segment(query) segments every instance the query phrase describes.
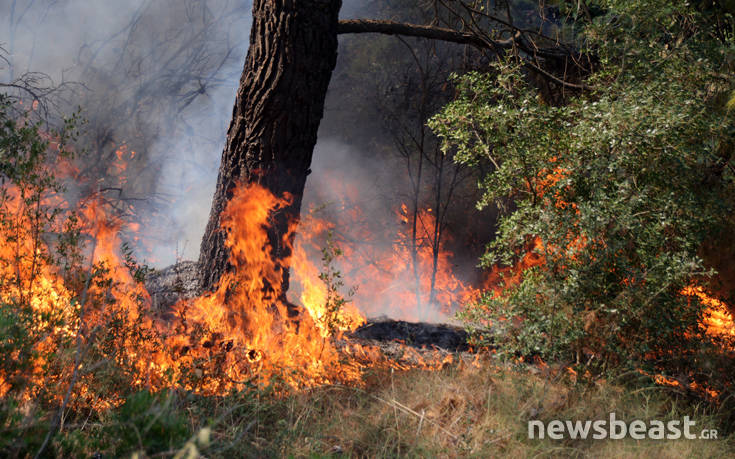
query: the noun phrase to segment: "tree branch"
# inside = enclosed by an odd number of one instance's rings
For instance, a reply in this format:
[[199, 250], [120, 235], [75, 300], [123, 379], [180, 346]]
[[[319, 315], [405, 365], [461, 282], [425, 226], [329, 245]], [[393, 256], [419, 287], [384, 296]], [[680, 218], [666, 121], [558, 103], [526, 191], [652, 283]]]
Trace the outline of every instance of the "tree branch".
[[417, 37], [433, 39], [462, 44], [471, 45], [481, 49], [490, 49], [497, 48], [508, 49], [513, 46], [514, 39], [498, 40], [489, 40], [472, 33], [460, 32], [452, 29], [435, 26], [419, 25], [390, 21], [358, 19], [352, 20], [340, 20], [338, 26], [338, 34], [359, 33], [376, 33]]
[[425, 38], [461, 44], [470, 45], [482, 50], [491, 50], [497, 52], [502, 49], [512, 49], [516, 47], [523, 52], [517, 55], [527, 67], [544, 77], [564, 87], [582, 90], [591, 90], [590, 86], [583, 84], [575, 84], [558, 77], [543, 68], [530, 57], [540, 57], [555, 60], [565, 60], [572, 57], [575, 63], [579, 56], [576, 52], [561, 45], [549, 49], [539, 48], [531, 41], [530, 46], [520, 29], [516, 30], [511, 38], [500, 40], [495, 40], [484, 34], [469, 32], [462, 32], [448, 28], [430, 25], [420, 25], [383, 20], [354, 19], [338, 21], [338, 34], [361, 33], [375, 33]]

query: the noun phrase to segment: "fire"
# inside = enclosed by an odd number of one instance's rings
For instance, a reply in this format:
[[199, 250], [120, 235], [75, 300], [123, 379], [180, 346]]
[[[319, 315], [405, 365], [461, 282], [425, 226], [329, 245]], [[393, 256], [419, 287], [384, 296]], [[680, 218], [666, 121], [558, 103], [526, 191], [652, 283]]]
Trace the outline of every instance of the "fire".
[[[182, 351], [178, 361], [194, 366], [201, 365], [202, 372], [212, 371], [223, 376], [209, 381], [203, 386], [206, 392], [221, 392], [249, 382], [269, 383], [276, 376], [284, 378], [287, 384], [294, 387], [305, 387], [337, 381], [353, 381], [359, 378], [358, 368], [341, 362], [338, 352], [332, 343], [316, 325], [315, 321], [308, 313], [291, 320], [280, 289], [282, 275], [273, 258], [266, 231], [266, 226], [271, 213], [288, 204], [285, 199], [275, 197], [268, 191], [254, 184], [239, 188], [222, 216], [223, 225], [228, 231], [227, 246], [231, 253], [232, 272], [224, 275], [214, 293], [176, 305], [176, 312], [182, 319], [185, 333], [172, 336], [168, 344]], [[222, 349], [221, 360], [213, 364], [208, 359]], [[203, 330], [202, 336], [197, 340], [195, 330]], [[311, 303], [313, 312], [317, 303]], [[324, 298], [311, 298], [318, 302]]]
[[[277, 374], [284, 377], [286, 384], [296, 387], [359, 379], [358, 366], [342, 363], [332, 342], [321, 333], [307, 314], [291, 321], [279, 299], [280, 291], [265, 287], [279, 285], [279, 274], [270, 256], [265, 229], [269, 213], [285, 203], [258, 187], [244, 187], [234, 198], [223, 219], [230, 232], [228, 242], [235, 271], [224, 277], [215, 293], [175, 306], [182, 323], [174, 324], [154, 318], [150, 310], [150, 298], [142, 283], [135, 279], [119, 254], [120, 234], [125, 222], [108, 214], [101, 200], [91, 198], [76, 209], [82, 231], [92, 243], [86, 248], [92, 268], [80, 291], [70, 291], [58, 267], [50, 262], [49, 249], [35, 229], [22, 189], [11, 186], [4, 188], [2, 203], [6, 215], [15, 216], [4, 223], [0, 237], [1, 276], [5, 281], [0, 291], [3, 304], [28, 304], [32, 310], [32, 326], [41, 336], [32, 346], [35, 357], [22, 374], [0, 372], [0, 396], [4, 396], [22, 381], [32, 381], [22, 387], [21, 399], [30, 400], [40, 388], [59, 387], [55, 392], [60, 396], [74, 371], [79, 371], [76, 397], [102, 410], [122, 400], [112, 391], [102, 401], [94, 387], [94, 372], [67, 363], [53, 372], [45, 356], [55, 352], [77, 355], [98, 351], [101, 357], [126, 368], [133, 378], [129, 383], [133, 387], [158, 389], [175, 383], [203, 393], [219, 393], [251, 382], [266, 383]], [[116, 319], [131, 325], [144, 339], [133, 340], [118, 329], [110, 350], [94, 341]], [[64, 342], [68, 351], [54, 348]]]
[[529, 248], [515, 265], [503, 267], [496, 265], [485, 275], [485, 279], [483, 285], [483, 290], [488, 291], [492, 291], [495, 296], [500, 295], [504, 289], [519, 284], [522, 280], [524, 271], [537, 266], [541, 266], [545, 263], [545, 259], [542, 253], [544, 245], [540, 238], [536, 237], [529, 245]]
[[[175, 385], [204, 394], [220, 394], [248, 386], [281, 383], [294, 389], [336, 382], [360, 384], [362, 368], [370, 366], [438, 368], [452, 359], [448, 355], [428, 356], [406, 349], [395, 360], [386, 359], [377, 348], [344, 340], [341, 334], [366, 322], [358, 307], [369, 304], [375, 294], [398, 307], [405, 303], [429, 302], [428, 295], [417, 299], [416, 291], [396, 291], [391, 280], [404, 278], [411, 272], [405, 231], [399, 231], [386, 254], [371, 253], [369, 262], [356, 247], [345, 246], [346, 283], [359, 282], [365, 293], [355, 297], [354, 303], [346, 302], [333, 318], [328, 306], [334, 294], [309, 256], [320, 247], [318, 238], [334, 226], [317, 218], [304, 218], [302, 242], [294, 247], [289, 261], [295, 281], [301, 288], [302, 313], [293, 318], [281, 287], [282, 269], [274, 260], [266, 229], [272, 214], [288, 204], [288, 197], [276, 197], [258, 185], [239, 186], [222, 217], [233, 269], [223, 276], [214, 292], [176, 305], [162, 318], [152, 312], [150, 296], [121, 253], [121, 233], [138, 231], [136, 224], [128, 224], [98, 195], [71, 206], [56, 195], [44, 198], [48, 208], [64, 208], [53, 228], [61, 233], [63, 217], [75, 215], [84, 243], [80, 253], [87, 266], [70, 279], [50, 255], [52, 249], [34, 229], [22, 190], [11, 185], [3, 188], [2, 202], [7, 214], [18, 216], [0, 231], [0, 256], [4, 261], [0, 274], [5, 281], [0, 298], [5, 304], [25, 299], [32, 309], [35, 328], [52, 330], [32, 344], [37, 357], [23, 375], [0, 372], [0, 397], [13, 390], [19, 377], [32, 382], [20, 397], [29, 401], [44, 387], [60, 398], [77, 372], [76, 401], [102, 409], [122, 403], [123, 389], [142, 388], [156, 390]], [[434, 287], [436, 303], [457, 302], [468, 288], [451, 274], [451, 252], [432, 252], [429, 245], [419, 241], [417, 257], [424, 266], [432, 262], [438, 267], [434, 273], [422, 273], [419, 284], [425, 292]], [[125, 388], [100, 389], [95, 372], [98, 362], [75, 359], [91, 354], [122, 369], [129, 378]], [[114, 152], [119, 162], [114, 171], [124, 182], [125, 161], [135, 156], [123, 145]], [[428, 210], [421, 213], [423, 240], [428, 240], [434, 217]], [[52, 368], [45, 357], [54, 351], [66, 357]], [[281, 243], [289, 244], [290, 233]]]
[[[2, 230], [0, 234], [0, 273], [3, 280], [0, 291], [0, 302], [5, 305], [29, 306], [32, 319], [31, 331], [39, 334], [41, 338], [32, 343], [32, 350], [43, 356], [48, 354], [56, 341], [73, 337], [78, 307], [70, 301], [71, 295], [60, 278], [44, 261], [45, 254], [42, 239], [32, 231], [34, 226], [30, 216], [25, 210], [27, 195], [21, 190], [13, 186], [5, 188], [0, 196], [0, 203], [7, 218], [2, 220]], [[15, 380], [22, 378], [34, 380], [42, 378], [44, 366], [47, 362], [42, 356], [30, 362], [30, 368], [26, 369], [26, 374], [0, 374], [0, 397], [4, 397], [13, 386]], [[25, 391], [20, 397], [28, 399], [34, 395]], [[4, 358], [19, 359], [20, 355], [11, 355]], [[42, 332], [49, 331], [44, 338]]]
[[[303, 244], [296, 244], [291, 262], [294, 278], [300, 284], [301, 290], [300, 300], [302, 304], [316, 323], [323, 337], [328, 337], [331, 333], [328, 321], [331, 320], [340, 332], [352, 331], [365, 323], [365, 319], [355, 305], [350, 302], [345, 304], [338, 313], [338, 317], [330, 317], [330, 312], [327, 308], [330, 301], [335, 301], [330, 296], [329, 288], [323, 280], [324, 274], [311, 261]], [[333, 226], [322, 220], [317, 219], [312, 216], [307, 216], [301, 223], [301, 231], [306, 230], [312, 235], [329, 231]]]
[[[153, 314], [150, 296], [121, 253], [121, 233], [139, 229], [110, 211], [110, 206], [97, 196], [73, 206], [52, 195], [44, 197], [44, 206], [64, 208], [63, 216], [76, 215], [81, 233], [89, 241], [82, 253], [89, 261], [82, 277], [71, 283], [62, 268], [52, 261], [50, 244], [37, 231], [22, 188], [4, 185], [0, 200], [4, 214], [14, 216], [0, 227], [0, 277], [0, 300], [4, 304], [27, 304], [32, 311], [33, 325], [39, 337], [32, 345], [35, 357], [23, 374], [0, 371], [0, 398], [19, 385], [21, 379], [30, 380], [20, 397], [30, 401], [41, 388], [52, 388], [57, 397], [64, 393], [73, 373], [79, 372], [76, 398], [101, 410], [122, 402], [122, 388], [101, 392], [95, 381], [95, 362], [76, 363], [76, 357], [90, 350], [102, 361], [113, 362], [129, 376], [127, 387], [156, 390], [174, 386], [201, 393], [216, 395], [257, 385], [280, 384], [297, 389], [336, 382], [361, 384], [361, 371], [367, 366], [439, 369], [455, 359], [438, 351], [427, 354], [402, 345], [394, 359], [387, 359], [379, 349], [344, 338], [344, 333], [365, 323], [365, 316], [388, 310], [393, 316], [419, 320], [432, 316], [443, 319], [456, 307], [473, 299], [481, 291], [455, 274], [452, 252], [445, 247], [450, 235], [437, 236], [437, 213], [429, 207], [412, 213], [405, 203], [394, 212], [395, 230], [386, 244], [367, 230], [357, 229], [359, 237], [339, 239], [342, 256], [327, 260], [321, 268], [313, 263], [336, 226], [311, 214], [302, 219], [296, 244], [285, 264], [291, 266], [293, 283], [303, 309], [295, 318], [282, 290], [282, 268], [274, 259], [267, 232], [271, 215], [289, 204], [289, 197], [277, 197], [256, 184], [238, 186], [222, 217], [232, 269], [222, 277], [214, 292], [176, 304], [164, 318]], [[544, 264], [544, 243], [536, 237], [515, 267], [495, 267], [487, 274], [483, 288], [496, 292], [520, 281], [526, 269]], [[682, 293], [697, 296], [709, 307], [704, 323], [709, 333], [735, 338], [733, 319], [725, 304], [708, 296], [700, 287], [693, 287]], [[360, 286], [338, 310], [330, 308], [337, 292], [328, 283], [330, 269], [338, 270], [346, 288]], [[125, 170], [124, 161], [135, 156], [123, 146], [116, 151], [121, 175]], [[62, 342], [64, 359], [56, 364], [46, 358]], [[296, 228], [295, 223], [281, 243], [288, 244]], [[356, 220], [363, 219], [359, 207], [350, 206]], [[128, 325], [106, 330], [114, 322]], [[106, 333], [104, 344], [97, 343], [98, 336]], [[61, 232], [61, 218], [53, 230]]]
[[[26, 400], [33, 398], [40, 387], [56, 387], [69, 379], [75, 367], [57, 368], [45, 357], [53, 353], [82, 355], [93, 347], [92, 341], [106, 322], [116, 316], [137, 324], [142, 334], [153, 329], [153, 322], [140, 307], [150, 300], [142, 284], [136, 282], [117, 254], [120, 243], [118, 235], [123, 222], [105, 215], [101, 201], [94, 199], [80, 203], [79, 207], [73, 210], [57, 196], [45, 196], [37, 205], [67, 209], [56, 217], [64, 217], [72, 213], [78, 216], [80, 232], [90, 238], [92, 243], [88, 250], [91, 269], [77, 289], [69, 289], [74, 279], [68, 279], [52, 262], [53, 256], [39, 229], [33, 208], [29, 207], [28, 192], [13, 185], [5, 186], [2, 203], [4, 215], [16, 218], [5, 218], [0, 233], [0, 257], [3, 261], [0, 275], [5, 282], [0, 288], [1, 302], [19, 308], [30, 307], [32, 319], [29, 339], [38, 339], [30, 344], [35, 358], [30, 359], [31, 370], [22, 375], [0, 373], [0, 396], [4, 396], [14, 385], [13, 381], [20, 377], [34, 384], [20, 384], [20, 398]], [[137, 373], [143, 375], [148, 373], [149, 360], [139, 358], [144, 354], [155, 355], [153, 348], [144, 343], [142, 347], [122, 347], [108, 358], [135, 368]], [[91, 394], [88, 382], [95, 376], [83, 371], [80, 364], [78, 394]], [[109, 406], [120, 401], [111, 393], [107, 400], [92, 402], [97, 407]], [[52, 227], [60, 232], [63, 218], [57, 218]], [[60, 343], [65, 343], [68, 349], [57, 349]], [[139, 379], [133, 385], [141, 385], [143, 381]]]
[[[415, 240], [412, 234], [412, 217], [406, 204], [401, 204], [395, 212], [394, 234], [386, 241], [383, 234], [372, 233], [359, 223], [363, 220], [360, 208], [343, 204], [343, 208], [349, 208], [354, 213], [347, 218], [355, 225], [347, 224], [355, 234], [339, 236], [339, 246], [343, 254], [335, 262], [347, 288], [357, 286], [352, 302], [357, 311], [368, 316], [386, 314], [394, 318], [416, 321], [445, 321], [459, 307], [475, 295], [478, 290], [469, 283], [462, 280], [454, 273], [453, 253], [444, 247], [449, 238], [446, 232], [441, 240], [435, 239], [436, 218], [430, 209], [420, 209], [416, 216], [417, 230]], [[335, 224], [318, 218], [311, 212], [301, 223], [297, 240], [293, 276], [295, 290], [300, 292], [302, 302], [307, 305], [315, 302], [309, 298], [316, 298], [318, 304], [322, 304], [326, 291], [319, 279], [319, 271], [315, 266], [309, 267], [309, 260], [317, 259], [328, 233], [335, 230]], [[354, 325], [360, 321], [347, 320]]]
[[103, 324], [111, 318], [117, 316], [131, 324], [135, 324], [139, 332], [149, 334], [151, 339], [121, 347], [115, 357], [118, 362], [133, 367], [137, 376], [133, 383], [137, 387], [153, 387], [161, 382], [160, 370], [172, 366], [171, 358], [160, 349], [160, 342], [156, 340], [157, 330], [149, 309], [151, 302], [150, 297], [143, 283], [136, 281], [118, 251], [122, 244], [120, 233], [125, 226], [131, 226], [134, 230], [138, 225], [126, 225], [123, 220], [107, 213], [101, 201], [93, 199], [78, 210], [88, 235], [92, 237], [92, 264], [108, 271], [108, 276], [112, 282], [106, 285], [91, 284], [89, 288], [91, 295], [99, 297], [110, 296], [109, 304], [97, 304], [88, 310], [84, 317], [88, 328]]
[[702, 322], [707, 334], [713, 337], [718, 337], [730, 340], [735, 339], [735, 324], [731, 311], [726, 303], [710, 295], [700, 286], [691, 286], [684, 289], [681, 293], [686, 296], [691, 297], [697, 297], [706, 308]]
[[107, 172], [112, 176], [116, 178], [120, 185], [125, 185], [128, 179], [125, 174], [128, 169], [128, 161], [134, 159], [136, 152], [129, 150], [128, 144], [123, 143], [116, 148], [114, 153], [116, 160], [111, 163]]

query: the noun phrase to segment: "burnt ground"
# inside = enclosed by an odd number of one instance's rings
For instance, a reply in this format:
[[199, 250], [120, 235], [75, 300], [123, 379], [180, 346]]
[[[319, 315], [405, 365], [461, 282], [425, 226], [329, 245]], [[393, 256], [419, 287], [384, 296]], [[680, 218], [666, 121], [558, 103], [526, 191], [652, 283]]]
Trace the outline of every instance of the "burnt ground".
[[468, 350], [467, 340], [468, 336], [466, 331], [462, 328], [446, 324], [414, 323], [390, 319], [386, 317], [369, 319], [367, 323], [348, 335], [349, 337], [384, 342], [392, 341], [417, 348], [439, 348], [452, 352], [462, 352]]

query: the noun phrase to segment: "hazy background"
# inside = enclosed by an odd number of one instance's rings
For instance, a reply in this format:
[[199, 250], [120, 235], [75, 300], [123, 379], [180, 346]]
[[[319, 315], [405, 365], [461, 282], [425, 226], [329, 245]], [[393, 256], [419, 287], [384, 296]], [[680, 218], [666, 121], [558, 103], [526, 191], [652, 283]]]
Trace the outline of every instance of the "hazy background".
[[[78, 111], [86, 121], [78, 155], [79, 171], [72, 194], [101, 193], [129, 220], [141, 222], [140, 231], [124, 233], [140, 258], [159, 268], [181, 259], [198, 259], [199, 243], [206, 224], [236, 90], [248, 45], [252, 2], [245, 0], [132, 0], [124, 2], [108, 0], [0, 0], [0, 41], [6, 61], [0, 61], [0, 83], [24, 85], [29, 90], [6, 88], [30, 102], [37, 93], [49, 101], [43, 114], [52, 124], [61, 115]], [[438, 174], [437, 164], [423, 161], [422, 180], [417, 180], [418, 157], [437, 160], [437, 143], [425, 127], [425, 120], [451, 97], [452, 90], [445, 82], [450, 71], [468, 67], [467, 49], [415, 39], [400, 40], [393, 37], [362, 35], [340, 37], [340, 54], [330, 89], [303, 208], [333, 222], [341, 242], [359, 248], [361, 244], [375, 253], [395, 251], [397, 240], [406, 236], [407, 227], [400, 214], [401, 204], [411, 204], [417, 192], [419, 208], [436, 208], [437, 183], [443, 183], [441, 198], [448, 202], [443, 219], [442, 247], [453, 252], [454, 271], [467, 280], [474, 280], [476, 259], [488, 237], [492, 215], [479, 215], [472, 209], [475, 201], [475, 177], [465, 171], [457, 171], [449, 160]], [[373, 17], [427, 23], [427, 14], [418, 1], [343, 1], [342, 17]], [[413, 141], [420, 136], [425, 139], [422, 153]], [[452, 194], [446, 191], [451, 178]], [[408, 282], [401, 276], [394, 283]]]

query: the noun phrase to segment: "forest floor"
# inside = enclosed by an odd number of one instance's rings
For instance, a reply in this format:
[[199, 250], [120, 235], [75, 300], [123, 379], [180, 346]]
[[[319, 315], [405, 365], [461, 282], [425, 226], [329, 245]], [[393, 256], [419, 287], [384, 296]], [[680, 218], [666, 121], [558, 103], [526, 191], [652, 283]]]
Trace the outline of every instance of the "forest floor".
[[[528, 420], [607, 420], [611, 411], [624, 420], [680, 420], [689, 415], [696, 423], [693, 432], [716, 428], [716, 413], [708, 412], [705, 406], [682, 401], [664, 386], [631, 390], [630, 385], [615, 381], [579, 382], [569, 370], [536, 365], [512, 366], [498, 364], [490, 357], [470, 364], [461, 358], [439, 370], [394, 371], [387, 369], [367, 371], [363, 388], [332, 385], [286, 395], [257, 391], [215, 398], [173, 392], [129, 400], [120, 412], [95, 430], [95, 426], [86, 426], [85, 441], [69, 430], [56, 438], [57, 451], [74, 451], [87, 457], [111, 457], [122, 451], [139, 450], [132, 457], [175, 457], [179, 458], [220, 457], [589, 457], [597, 458], [640, 457], [732, 457], [735, 445], [733, 436], [709, 440], [633, 440], [571, 440], [529, 439]], [[125, 428], [115, 431], [108, 428], [118, 421]]]
[[[177, 391], [134, 398], [102, 424], [83, 427], [84, 432], [68, 430], [57, 437], [57, 452], [73, 451], [75, 455], [106, 457], [139, 450], [139, 457], [274, 457], [652, 457], [732, 457], [735, 447], [735, 436], [720, 432], [718, 439], [638, 440], [629, 437], [619, 440], [570, 439], [568, 434], [561, 440], [529, 438], [528, 421], [605, 420], [614, 412], [617, 419], [667, 422], [688, 416], [695, 422], [694, 433], [717, 428], [718, 413], [709, 403], [697, 402], [671, 387], [655, 385], [636, 372], [618, 380], [584, 380], [563, 365], [529, 364], [502, 364], [491, 353], [480, 357], [467, 351], [465, 331], [458, 327], [376, 319], [350, 336], [352, 341], [379, 347], [385, 357], [404, 366], [417, 366], [416, 358], [434, 369], [391, 370], [385, 367], [366, 369], [363, 387], [335, 385], [286, 394], [257, 389], [221, 397], [203, 397]], [[193, 295], [194, 264], [182, 264], [179, 268], [155, 277], [149, 287], [156, 303], [163, 308], [177, 300], [182, 292]]]
[[[664, 388], [654, 387], [647, 390], [630, 391], [615, 382], [599, 381], [594, 385], [574, 383], [569, 373], [527, 368], [523, 370], [485, 364], [481, 367], [459, 364], [436, 371], [415, 370], [406, 372], [379, 371], [369, 375], [367, 388], [327, 387], [302, 393], [268, 405], [266, 416], [246, 422], [256, 422], [236, 450], [252, 456], [266, 455], [304, 457], [400, 457], [699, 457], [729, 457], [735, 451], [733, 437], [715, 440], [548, 440], [528, 439], [528, 420], [584, 420], [607, 419], [611, 411], [620, 419], [663, 420], [681, 419], [688, 414], [696, 421], [695, 433], [707, 428], [716, 428], [714, 418], [703, 413], [694, 405], [679, 405]], [[216, 428], [224, 447], [242, 422]], [[221, 454], [212, 449], [213, 457]]]

